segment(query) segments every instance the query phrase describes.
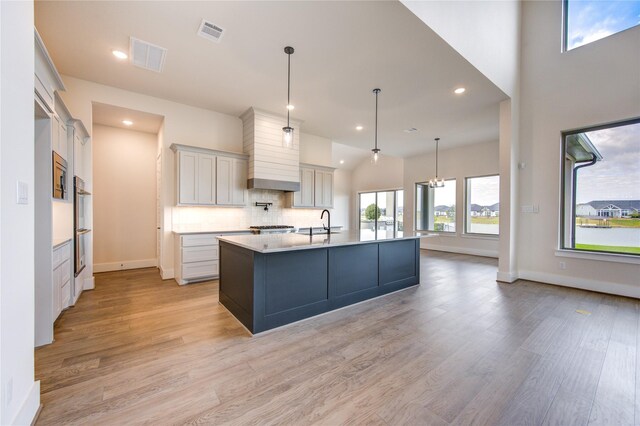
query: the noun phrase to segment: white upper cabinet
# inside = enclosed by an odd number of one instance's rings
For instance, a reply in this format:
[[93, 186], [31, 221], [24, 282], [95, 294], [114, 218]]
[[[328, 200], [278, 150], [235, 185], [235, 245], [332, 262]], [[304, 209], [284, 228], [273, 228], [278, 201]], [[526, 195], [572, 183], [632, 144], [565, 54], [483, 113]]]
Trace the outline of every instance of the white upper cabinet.
[[247, 198], [247, 155], [238, 154], [173, 144], [171, 148], [177, 155], [177, 171], [176, 175], [177, 205], [214, 205], [234, 206], [245, 205]]
[[326, 167], [305, 164], [300, 166], [300, 191], [292, 193], [288, 193], [287, 198], [289, 207], [304, 208], [329, 208], [333, 207], [333, 177], [334, 169]]

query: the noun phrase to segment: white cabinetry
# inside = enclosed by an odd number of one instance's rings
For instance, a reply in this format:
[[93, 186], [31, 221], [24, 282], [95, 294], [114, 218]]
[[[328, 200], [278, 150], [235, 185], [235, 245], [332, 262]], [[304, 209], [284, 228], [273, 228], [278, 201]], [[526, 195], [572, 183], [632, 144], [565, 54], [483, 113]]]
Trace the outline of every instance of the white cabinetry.
[[177, 155], [176, 184], [177, 192], [176, 197], [178, 205], [241, 206], [246, 205], [247, 197], [247, 173], [248, 155], [238, 154], [173, 144], [171, 148]]
[[333, 179], [334, 169], [326, 167], [305, 164], [301, 164], [300, 169], [300, 191], [292, 193], [287, 193], [287, 202], [289, 206], [295, 208], [329, 208], [333, 207]]
[[[202, 233], [200, 234], [188, 234], [184, 235], [176, 234], [174, 247], [175, 255], [175, 280], [181, 285], [211, 279], [219, 278], [219, 247], [218, 236], [223, 235], [220, 233]], [[251, 232], [240, 232], [236, 233], [223, 233], [227, 235], [249, 234]]]
[[68, 241], [56, 247], [53, 251], [53, 278], [52, 283], [53, 287], [52, 291], [53, 295], [52, 299], [53, 305], [53, 321], [57, 318], [63, 310], [70, 306], [71, 302], [71, 243]]

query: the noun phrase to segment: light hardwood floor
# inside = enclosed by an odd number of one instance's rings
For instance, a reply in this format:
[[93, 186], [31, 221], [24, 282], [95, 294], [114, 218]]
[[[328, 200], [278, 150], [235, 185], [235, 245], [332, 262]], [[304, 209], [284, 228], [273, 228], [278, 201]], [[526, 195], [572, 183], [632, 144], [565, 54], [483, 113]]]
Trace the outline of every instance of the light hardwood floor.
[[[43, 409], [37, 424], [83, 423], [88, 424], [290, 424], [487, 425], [564, 424], [640, 425], [639, 300], [521, 281], [511, 285], [495, 283], [497, 261], [486, 258], [432, 252], [421, 256], [422, 285], [253, 337], [218, 303], [218, 281], [180, 287], [173, 281], [161, 281], [155, 269], [98, 274], [95, 291], [85, 292], [76, 306], [64, 312], [55, 327], [55, 343], [36, 350], [36, 378], [41, 381]], [[576, 313], [577, 309], [588, 311], [590, 315]]]

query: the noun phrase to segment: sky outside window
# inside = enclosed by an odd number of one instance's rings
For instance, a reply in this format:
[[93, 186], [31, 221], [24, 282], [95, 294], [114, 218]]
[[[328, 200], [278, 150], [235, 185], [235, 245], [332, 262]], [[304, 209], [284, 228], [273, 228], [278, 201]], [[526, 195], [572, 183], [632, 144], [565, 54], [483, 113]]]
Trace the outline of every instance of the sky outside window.
[[622, 0], [613, 1], [593, 0], [567, 0], [566, 5], [567, 22], [566, 35], [566, 50], [570, 50], [622, 31], [640, 24], [640, 1]]

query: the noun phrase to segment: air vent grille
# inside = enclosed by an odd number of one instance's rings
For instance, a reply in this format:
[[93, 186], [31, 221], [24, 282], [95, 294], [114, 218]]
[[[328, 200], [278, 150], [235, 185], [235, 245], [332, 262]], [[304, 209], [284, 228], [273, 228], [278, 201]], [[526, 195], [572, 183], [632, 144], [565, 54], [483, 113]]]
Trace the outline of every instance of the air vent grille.
[[161, 47], [132, 37], [130, 39], [130, 56], [132, 64], [141, 68], [142, 68], [160, 73], [163, 69], [166, 57], [167, 49]]
[[411, 133], [419, 131], [417, 130], [419, 129], [413, 127], [411, 128], [405, 129], [404, 132], [407, 133]]
[[219, 43], [224, 35], [225, 30], [222, 28], [210, 22], [203, 19], [198, 30], [198, 35], [209, 40]]

